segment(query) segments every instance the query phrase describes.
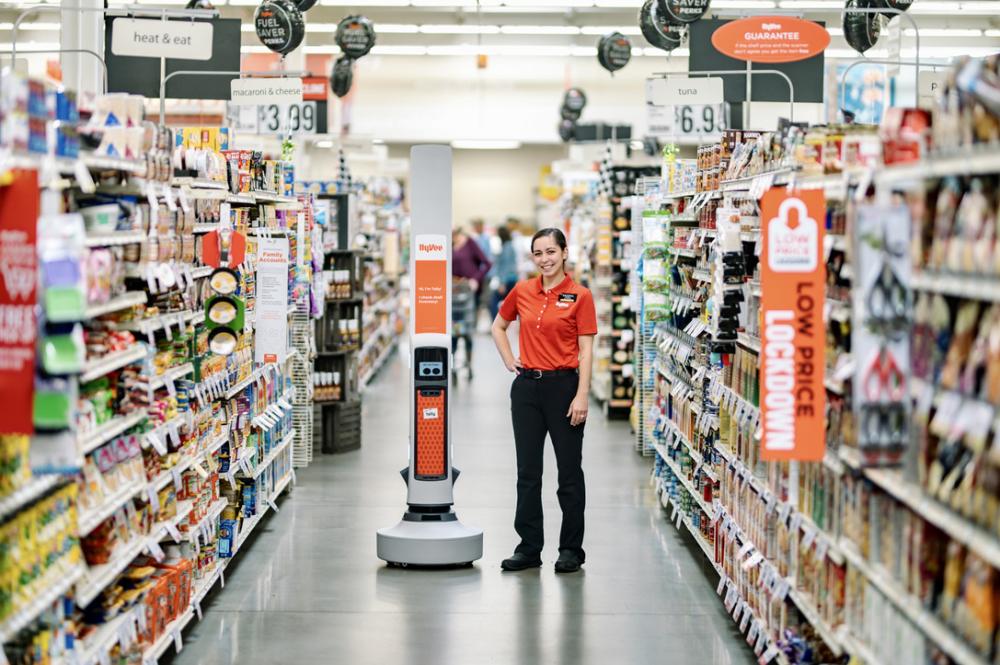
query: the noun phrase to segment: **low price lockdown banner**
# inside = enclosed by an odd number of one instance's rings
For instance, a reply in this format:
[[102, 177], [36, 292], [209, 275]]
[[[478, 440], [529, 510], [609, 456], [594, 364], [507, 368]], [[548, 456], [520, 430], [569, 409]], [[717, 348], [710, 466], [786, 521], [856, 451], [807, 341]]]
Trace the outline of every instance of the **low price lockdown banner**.
[[764, 461], [821, 461], [825, 453], [825, 328], [823, 315], [825, 302], [825, 266], [822, 253], [825, 212], [824, 193], [820, 190], [788, 192], [783, 188], [772, 188], [760, 199], [762, 212], [760, 402], [762, 426], [761, 456]]
[[37, 296], [37, 228], [40, 198], [37, 173], [33, 171], [17, 171], [14, 175], [12, 184], [0, 187], [0, 393], [3, 397], [3, 407], [0, 411], [0, 434], [33, 434], [33, 399], [35, 348], [37, 334], [35, 312]]

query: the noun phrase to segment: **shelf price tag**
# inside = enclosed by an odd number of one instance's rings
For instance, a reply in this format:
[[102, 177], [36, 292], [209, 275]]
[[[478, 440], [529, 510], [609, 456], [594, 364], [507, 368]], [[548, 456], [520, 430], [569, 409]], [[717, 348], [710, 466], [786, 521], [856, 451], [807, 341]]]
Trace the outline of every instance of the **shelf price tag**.
[[200, 623], [203, 617], [201, 605], [199, 601], [195, 601], [193, 605], [195, 613]]
[[[96, 192], [96, 187], [87, 165], [81, 160], [75, 160], [74, 172], [77, 183], [83, 193], [90, 194]], [[1, 665], [5, 661], [0, 661]]]
[[719, 583], [716, 590], [717, 595], [721, 596], [723, 591], [725, 588], [729, 578], [724, 575], [720, 577]]
[[183, 643], [180, 628], [173, 628], [172, 634], [175, 650], [178, 654], [182, 651], [183, 647]]
[[165, 554], [157, 541], [156, 537], [151, 537], [146, 548], [150, 555], [158, 562], [162, 562], [165, 558]]
[[182, 536], [177, 527], [177, 526], [172, 523], [168, 523], [165, 528], [172, 539], [176, 542], [180, 542], [183, 540]]

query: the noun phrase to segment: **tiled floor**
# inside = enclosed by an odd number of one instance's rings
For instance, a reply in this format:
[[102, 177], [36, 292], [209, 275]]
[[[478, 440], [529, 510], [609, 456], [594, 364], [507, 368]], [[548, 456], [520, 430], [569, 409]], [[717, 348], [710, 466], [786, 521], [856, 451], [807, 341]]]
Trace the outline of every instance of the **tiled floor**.
[[360, 452], [318, 457], [310, 468], [298, 472], [298, 485], [228, 571], [225, 589], [213, 593], [202, 622], [189, 631], [174, 665], [312, 665], [340, 663], [358, 665], [601, 664], [725, 664], [754, 662], [714, 591], [716, 578], [703, 567], [701, 553], [664, 518], [648, 482], [651, 462], [633, 452], [630, 431], [623, 422], [607, 422], [596, 405], [592, 409], [585, 442], [584, 466], [587, 477], [587, 565], [581, 574], [557, 577], [553, 571], [559, 523], [554, 455], [547, 449], [545, 483], [547, 548], [544, 568], [516, 574], [501, 573], [499, 563], [517, 544], [512, 527], [515, 479], [508, 395], [509, 380], [486, 338], [479, 338], [474, 382], [461, 381], [452, 393], [455, 463], [463, 472], [456, 486], [456, 509], [462, 522], [485, 529], [485, 556], [471, 569], [436, 571], [389, 569], [375, 557], [376, 529], [397, 523], [404, 509], [405, 487], [397, 471], [407, 465], [407, 364], [403, 356], [389, 362], [364, 395], [364, 443]]

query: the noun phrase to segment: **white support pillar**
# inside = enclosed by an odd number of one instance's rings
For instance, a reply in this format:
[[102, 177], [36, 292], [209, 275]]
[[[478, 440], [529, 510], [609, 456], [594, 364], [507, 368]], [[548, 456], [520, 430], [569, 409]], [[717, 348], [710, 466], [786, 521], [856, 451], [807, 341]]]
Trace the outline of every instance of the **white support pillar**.
[[[102, 12], [62, 10], [60, 14], [61, 29], [60, 34], [60, 47], [64, 49], [89, 49], [103, 56], [104, 52], [104, 16]], [[64, 83], [68, 89], [77, 91], [81, 98], [86, 96], [100, 94], [103, 87], [103, 67], [92, 55], [85, 53], [63, 53], [60, 57]], [[71, 7], [101, 8], [105, 5], [102, 0], [62, 0], [61, 5]]]

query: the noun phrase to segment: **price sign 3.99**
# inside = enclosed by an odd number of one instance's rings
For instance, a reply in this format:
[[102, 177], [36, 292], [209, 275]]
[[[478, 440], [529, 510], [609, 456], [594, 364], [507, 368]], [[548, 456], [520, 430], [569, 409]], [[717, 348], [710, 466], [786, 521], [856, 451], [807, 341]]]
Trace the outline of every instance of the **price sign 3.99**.
[[295, 135], [325, 133], [326, 129], [325, 118], [321, 118], [321, 114], [325, 113], [325, 102], [321, 107], [317, 101], [304, 101], [291, 104], [269, 104], [247, 107], [230, 106], [228, 110], [228, 123], [231, 127], [255, 134], [291, 134]]

